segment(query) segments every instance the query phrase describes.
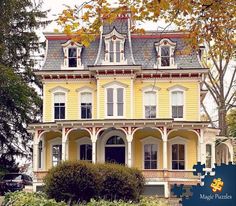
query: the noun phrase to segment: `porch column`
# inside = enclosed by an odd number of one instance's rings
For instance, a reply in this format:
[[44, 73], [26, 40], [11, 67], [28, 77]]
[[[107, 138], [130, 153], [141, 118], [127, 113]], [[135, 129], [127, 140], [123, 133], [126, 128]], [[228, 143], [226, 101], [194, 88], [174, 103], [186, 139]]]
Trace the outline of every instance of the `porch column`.
[[93, 132], [91, 137], [92, 145], [92, 163], [96, 163], [96, 162], [97, 154], [96, 156], [97, 153], [96, 148], [97, 136], [95, 130], [95, 128], [93, 128]]
[[65, 128], [63, 128], [62, 131], [62, 159], [63, 161], [67, 160], [67, 155], [65, 155], [69, 152], [67, 151], [66, 150], [68, 149], [66, 145], [67, 145], [67, 137], [65, 133]]
[[205, 155], [206, 151], [204, 141], [203, 142], [204, 137], [204, 133], [203, 129], [201, 129], [200, 134], [200, 136], [198, 140], [198, 161], [202, 163], [200, 164], [205, 164], [206, 162], [206, 153]]
[[38, 169], [38, 143], [34, 143], [33, 148], [33, 171], [37, 171]]
[[128, 162], [127, 163], [128, 167], [132, 167], [132, 141], [133, 137], [132, 134], [128, 134], [127, 136], [128, 148], [127, 149], [128, 153], [127, 151], [128, 155]]
[[163, 144], [163, 169], [166, 170], [168, 169], [167, 154], [168, 156], [167, 151], [167, 129], [168, 128], [164, 127], [163, 138], [162, 136]]
[[215, 168], [214, 167], [216, 166], [214, 164], [216, 163], [215, 150], [215, 143], [213, 143], [212, 146], [212, 155], [211, 153], [212, 157], [211, 167]]

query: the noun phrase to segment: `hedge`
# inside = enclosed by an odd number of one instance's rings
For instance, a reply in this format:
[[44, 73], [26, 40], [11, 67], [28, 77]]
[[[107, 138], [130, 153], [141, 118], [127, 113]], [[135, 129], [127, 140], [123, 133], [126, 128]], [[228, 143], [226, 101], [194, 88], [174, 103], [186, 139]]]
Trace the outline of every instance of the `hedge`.
[[67, 204], [63, 202], [56, 202], [55, 200], [51, 199], [47, 199], [46, 195], [42, 193], [29, 193], [22, 191], [16, 191], [18, 192], [8, 193], [6, 194], [4, 200], [2, 204], [2, 206], [66, 206]]
[[93, 164], [88, 162], [80, 161], [68, 161], [62, 163], [55, 167], [50, 170], [48, 174], [44, 179], [45, 187], [45, 191], [48, 196], [55, 199], [59, 201], [63, 200], [67, 202], [87, 202], [92, 198], [96, 199], [134, 201], [139, 201], [144, 185], [144, 178], [140, 171], [136, 169], [126, 167], [121, 165], [113, 164]]

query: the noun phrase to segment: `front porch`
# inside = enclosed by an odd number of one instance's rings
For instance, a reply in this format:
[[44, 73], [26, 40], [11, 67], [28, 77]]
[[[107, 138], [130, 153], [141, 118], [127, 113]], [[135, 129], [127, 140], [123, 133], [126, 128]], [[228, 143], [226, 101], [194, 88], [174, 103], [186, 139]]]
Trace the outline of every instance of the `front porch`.
[[[199, 161], [205, 164], [206, 158], [206, 142], [214, 145], [214, 136], [207, 134], [216, 132], [213, 130], [208, 130], [207, 123], [199, 122], [175, 122], [171, 119], [163, 120], [158, 120], [114, 120], [110, 121], [106, 120], [92, 121], [93, 120], [79, 121], [62, 121], [54, 123], [46, 123], [32, 126], [35, 132], [34, 141], [34, 157], [33, 161], [35, 178], [35, 185], [39, 185], [49, 169], [57, 164], [62, 160], [86, 160], [95, 163], [114, 162], [127, 165], [129, 167], [135, 167], [143, 171], [147, 185], [164, 185], [165, 197], [169, 196], [169, 189], [172, 184], [177, 183], [182, 183], [191, 185], [199, 182], [199, 177], [193, 176], [192, 169], [193, 165]], [[213, 165], [215, 161], [215, 157], [214, 146], [212, 146], [212, 151], [210, 164]]]

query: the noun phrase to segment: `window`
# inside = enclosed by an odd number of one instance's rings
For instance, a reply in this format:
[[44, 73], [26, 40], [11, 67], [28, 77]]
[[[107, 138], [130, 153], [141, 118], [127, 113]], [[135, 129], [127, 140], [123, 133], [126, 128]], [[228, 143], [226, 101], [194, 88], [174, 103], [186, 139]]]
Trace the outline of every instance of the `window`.
[[92, 118], [92, 93], [88, 92], [85, 92], [81, 93], [81, 118], [84, 119], [88, 119]]
[[72, 48], [68, 48], [68, 67], [77, 67], [77, 48], [73, 47]]
[[117, 64], [115, 63], [123, 64], [127, 64], [127, 62], [124, 57], [124, 49], [125, 37], [121, 34], [116, 31], [116, 29], [113, 29], [113, 31], [105, 36], [104, 38], [105, 44], [105, 57], [103, 63], [104, 64]]
[[117, 63], [121, 61], [120, 56], [121, 58], [121, 51], [120, 46], [121, 42], [116, 40], [112, 40], [114, 39], [110, 40], [109, 45], [109, 56], [110, 62], [117, 62]]
[[111, 117], [114, 116], [120, 116], [120, 117], [124, 115], [124, 89], [122, 88], [107, 88], [107, 116]]
[[157, 55], [157, 61], [156, 68], [177, 68], [177, 65], [175, 64], [174, 57], [174, 53], [176, 45], [176, 43], [171, 41], [170, 39], [162, 39], [160, 42], [156, 43], [155, 44]]
[[145, 118], [156, 118], [156, 92], [150, 91], [148, 91], [144, 93], [144, 106], [145, 114]]
[[54, 119], [65, 119], [65, 94], [63, 93], [58, 93], [54, 94]]
[[206, 168], [211, 168], [212, 164], [212, 146], [209, 144], [207, 144], [206, 147]]
[[68, 40], [68, 41], [62, 44], [64, 55], [64, 62], [61, 67], [63, 69], [69, 69], [67, 68], [74, 69], [83, 69], [83, 66], [81, 61], [81, 57], [82, 45], [76, 42], [74, 42], [70, 40]]
[[42, 168], [42, 159], [43, 147], [42, 140], [40, 140], [38, 146], [38, 168]]
[[113, 136], [108, 139], [106, 144], [109, 145], [124, 145], [125, 143], [123, 139], [119, 136]]
[[170, 47], [168, 46], [162, 46], [161, 49], [161, 66], [170, 66]]
[[157, 145], [155, 144], [145, 144], [144, 147], [144, 169], [157, 169]]
[[80, 147], [80, 160], [85, 160], [93, 162], [92, 161], [92, 146], [89, 144], [81, 144]]
[[52, 166], [55, 166], [59, 164], [62, 159], [62, 145], [60, 144], [56, 144], [58, 145], [53, 145], [52, 148]]
[[174, 91], [171, 93], [172, 97], [171, 96], [172, 103], [172, 118], [183, 118], [183, 92], [181, 91]]
[[184, 170], [185, 168], [185, 145], [183, 144], [173, 144], [172, 147], [172, 169], [179, 170]]

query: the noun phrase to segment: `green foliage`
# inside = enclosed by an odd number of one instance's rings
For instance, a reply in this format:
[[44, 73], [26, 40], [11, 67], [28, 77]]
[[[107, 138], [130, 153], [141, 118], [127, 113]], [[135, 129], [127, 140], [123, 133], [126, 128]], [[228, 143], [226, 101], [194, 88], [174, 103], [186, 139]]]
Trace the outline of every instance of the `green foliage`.
[[236, 109], [232, 109], [228, 115], [227, 116], [228, 130], [229, 136], [231, 136], [236, 137]]
[[111, 200], [121, 200], [119, 199], [126, 200], [126, 201], [131, 200], [138, 201], [140, 196], [141, 195], [144, 183], [144, 179], [142, 175], [139, 171], [135, 169], [129, 168], [116, 164], [98, 164], [98, 168], [101, 178], [101, 188], [100, 194], [99, 196], [104, 199]]
[[2, 206], [66, 206], [66, 203], [62, 202], [59, 202], [59, 203], [52, 199], [47, 199], [46, 195], [42, 193], [29, 193], [21, 191], [16, 191], [18, 192], [11, 193], [7, 193], [6, 195], [3, 203]]
[[130, 200], [135, 201], [139, 201], [143, 189], [144, 183], [144, 178], [140, 171], [120, 165], [112, 164], [92, 164], [87, 162], [79, 161], [73, 162], [64, 162], [60, 164], [56, 167], [52, 168], [47, 175], [44, 180], [45, 184], [45, 192], [50, 198], [54, 198], [58, 201], [63, 200], [67, 202], [88, 202], [92, 198], [98, 199], [99, 198], [110, 200], [123, 200], [128, 201]]
[[[111, 202], [112, 201], [102, 200], [97, 200], [97, 201], [93, 199], [90, 202], [86, 203], [87, 206], [169, 206], [168, 201], [164, 200], [161, 200], [157, 197], [142, 197], [139, 203], [135, 202], [129, 201], [131, 202], [126, 202], [121, 200], [117, 201], [115, 200]], [[72, 206], [81, 206], [86, 205], [84, 204], [79, 204], [75, 205]]]
[[97, 191], [99, 190], [98, 185], [99, 187], [99, 181], [97, 169], [91, 163], [83, 162], [64, 162], [55, 167], [52, 168], [47, 175], [44, 180], [45, 184], [45, 191], [48, 196], [57, 200], [58, 201], [64, 200], [67, 202], [72, 201], [87, 201], [91, 198], [97, 196]]
[[42, 22], [42, 18], [46, 18], [46, 12], [40, 11], [41, 2], [37, 6], [30, 0], [0, 0], [0, 7], [1, 18], [0, 33], [0, 98], [0, 150], [5, 151], [0, 154], [0, 160], [4, 166], [9, 167], [12, 160], [14, 160], [16, 155], [31, 155], [31, 150], [29, 142], [31, 140], [31, 136], [26, 129], [28, 124], [36, 120], [39, 114], [42, 103], [35, 90], [32, 86], [40, 85], [33, 71], [35, 64], [32, 55], [38, 52], [41, 44], [36, 34], [36, 29], [46, 24], [48, 22]]

